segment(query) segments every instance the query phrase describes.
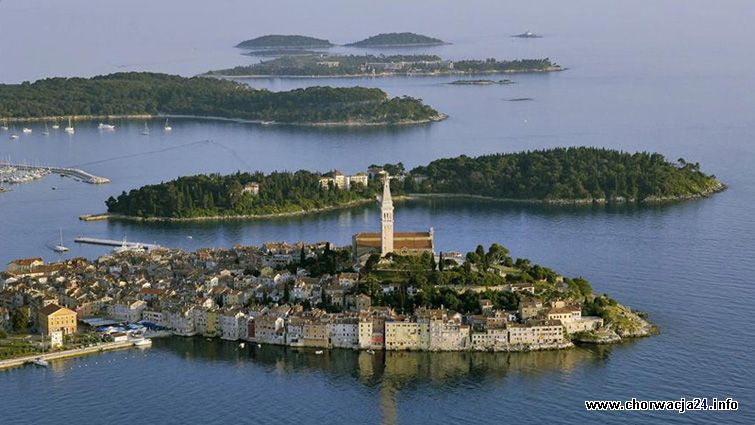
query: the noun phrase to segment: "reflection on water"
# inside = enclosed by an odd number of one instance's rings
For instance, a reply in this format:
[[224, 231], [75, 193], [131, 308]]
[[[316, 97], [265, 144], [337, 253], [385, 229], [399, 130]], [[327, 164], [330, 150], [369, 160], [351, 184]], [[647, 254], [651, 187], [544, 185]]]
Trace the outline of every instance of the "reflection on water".
[[557, 374], [570, 374], [578, 368], [602, 367], [608, 360], [614, 347], [610, 346], [578, 347], [566, 350], [516, 353], [460, 352], [431, 353], [427, 352], [376, 352], [373, 356], [366, 352], [343, 349], [334, 349], [317, 356], [312, 349], [249, 344], [244, 348], [240, 348], [238, 343], [200, 338], [173, 337], [166, 339], [156, 339], [151, 349], [173, 354], [190, 363], [207, 362], [223, 362], [242, 366], [250, 364], [273, 374], [293, 375], [314, 372], [323, 373], [328, 380], [356, 383], [379, 391], [379, 403], [384, 425], [397, 423], [398, 414], [397, 399], [402, 391], [415, 389], [419, 387], [429, 387], [438, 391], [475, 385], [503, 386], [509, 376], [519, 375], [531, 379]]

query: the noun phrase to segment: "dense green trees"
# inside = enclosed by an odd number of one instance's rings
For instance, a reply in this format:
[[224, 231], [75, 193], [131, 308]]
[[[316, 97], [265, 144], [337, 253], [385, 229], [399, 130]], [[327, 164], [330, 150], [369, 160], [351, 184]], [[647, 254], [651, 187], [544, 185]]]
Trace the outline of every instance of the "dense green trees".
[[[123, 193], [116, 198], [111, 197], [105, 202], [109, 212], [138, 217], [154, 217], [187, 218], [209, 216], [262, 215], [303, 211], [340, 205], [354, 201], [373, 199], [377, 192], [375, 185], [364, 188], [355, 185], [351, 190], [340, 190], [336, 188], [324, 189], [319, 185], [320, 174], [303, 171], [291, 172], [275, 172], [270, 174], [256, 173], [239, 173], [223, 176], [217, 174], [182, 177], [175, 180], [154, 185], [149, 185]], [[252, 183], [258, 183], [260, 193], [256, 195], [248, 191], [244, 193], [243, 188]]]
[[661, 154], [644, 152], [632, 154], [614, 150], [583, 147], [576, 147], [480, 156], [475, 158], [464, 156], [433, 161], [429, 165], [413, 169], [404, 184], [406, 192], [467, 194], [506, 199], [551, 200], [587, 200], [623, 198], [640, 201], [658, 198], [685, 198], [704, 195], [722, 187], [715, 177], [701, 172], [698, 164], [681, 163], [675, 164], [668, 162]]
[[445, 42], [439, 39], [419, 34], [408, 32], [402, 32], [400, 33], [384, 33], [369, 37], [363, 40], [347, 44], [347, 46], [358, 47], [385, 47], [416, 46], [429, 46], [446, 44]]
[[54, 78], [19, 84], [0, 84], [0, 117], [20, 118], [80, 115], [120, 115], [153, 114], [209, 116], [290, 123], [328, 123], [333, 122], [378, 123], [425, 120], [439, 116], [438, 112], [416, 99], [405, 97], [389, 98], [383, 90], [358, 87], [344, 88], [316, 87], [280, 92], [253, 89], [246, 85], [231, 81], [200, 77], [188, 78], [163, 74], [134, 72], [113, 74], [91, 78]]
[[327, 40], [315, 38], [314, 37], [298, 35], [266, 35], [247, 40], [236, 45], [236, 47], [250, 49], [290, 48], [306, 49], [307, 48], [326, 48], [334, 45]]

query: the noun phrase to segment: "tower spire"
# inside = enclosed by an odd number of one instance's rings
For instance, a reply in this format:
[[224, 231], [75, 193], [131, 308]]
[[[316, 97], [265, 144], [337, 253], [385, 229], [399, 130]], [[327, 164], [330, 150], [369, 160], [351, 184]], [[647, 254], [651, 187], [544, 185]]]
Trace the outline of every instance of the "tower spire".
[[381, 221], [382, 225], [381, 230], [381, 255], [385, 255], [393, 251], [394, 239], [394, 228], [393, 211], [394, 209], [390, 189], [390, 175], [386, 172], [382, 172], [384, 181], [382, 198], [381, 199]]

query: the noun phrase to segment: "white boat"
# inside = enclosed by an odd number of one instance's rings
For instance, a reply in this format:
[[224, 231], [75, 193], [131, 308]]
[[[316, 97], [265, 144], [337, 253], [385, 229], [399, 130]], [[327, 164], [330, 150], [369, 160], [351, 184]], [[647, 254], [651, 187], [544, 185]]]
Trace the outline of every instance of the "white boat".
[[322, 355], [324, 352], [324, 350], [318, 350], [314, 352], [316, 353], [314, 354], [318, 355]]
[[245, 342], [244, 344], [243, 342], [239, 344], [239, 347], [243, 349], [244, 347], [245, 349]]
[[258, 343], [257, 346], [257, 348], [262, 348], [262, 345]]
[[147, 124], [145, 121], [144, 128], [141, 133], [143, 135], [149, 135], [149, 129]]
[[31, 361], [32, 364], [43, 367], [48, 367], [49, 365], [49, 363], [47, 361], [40, 357], [38, 357]]
[[367, 353], [371, 355], [374, 355], [375, 353], [376, 352], [372, 349], [370, 349], [366, 350]]
[[10, 134], [9, 138], [12, 140], [15, 140], [19, 138], [19, 136], [17, 134], [13, 133], [14, 134]]
[[0, 126], [0, 130], [4, 131], [8, 131], [9, 129], [7, 122], [7, 121], [4, 120], [2, 125]]
[[102, 123], [99, 123], [98, 125], [98, 129], [103, 130], [115, 130], [115, 125]]
[[56, 122], [55, 121], [52, 125], [52, 129], [59, 129], [59, 124]]
[[60, 242], [59, 244], [54, 246], [53, 249], [56, 252], [61, 253], [69, 251], [69, 250], [70, 249], [63, 245], [63, 242], [62, 229], [60, 229]]
[[50, 134], [47, 124], [46, 122], [45, 124], [45, 128], [43, 132], [42, 131], [42, 135], [46, 136]]
[[169, 124], [169, 122], [167, 118], [164, 125], [164, 131], [171, 131], [172, 129], [172, 128]]
[[149, 338], [144, 338], [134, 341], [134, 346], [137, 347], [148, 347], [152, 345], [152, 340]]
[[72, 125], [71, 120], [69, 117], [68, 126], [63, 130], [67, 133], [70, 134], [74, 134], [75, 132], [75, 130], [73, 126]]
[[22, 133], [27, 134], [28, 134], [32, 133], [32, 129], [24, 127], [22, 130]]

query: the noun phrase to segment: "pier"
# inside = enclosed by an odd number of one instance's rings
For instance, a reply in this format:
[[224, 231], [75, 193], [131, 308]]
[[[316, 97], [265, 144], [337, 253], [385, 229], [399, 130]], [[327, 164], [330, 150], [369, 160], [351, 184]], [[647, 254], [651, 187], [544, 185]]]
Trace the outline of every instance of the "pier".
[[161, 248], [161, 246], [156, 244], [151, 244], [136, 242], [129, 242], [125, 240], [115, 240], [85, 237], [79, 237], [73, 240], [74, 242], [82, 244], [87, 244], [116, 247], [123, 247], [127, 249], [141, 249], [149, 251], [150, 250]]
[[80, 169], [60, 167], [44, 166], [37, 166], [21, 164], [15, 164], [8, 162], [0, 162], [0, 167], [8, 167], [28, 171], [36, 171], [44, 173], [54, 173], [69, 177], [90, 184], [104, 184], [111, 183], [109, 179], [104, 177], [96, 176]]
[[9, 368], [22, 366], [38, 358], [46, 360], [53, 360], [98, 353], [114, 350], [134, 347], [134, 341], [124, 341], [120, 342], [115, 342], [103, 343], [90, 347], [44, 353], [40, 353], [4, 360], [0, 360], [0, 370]]

